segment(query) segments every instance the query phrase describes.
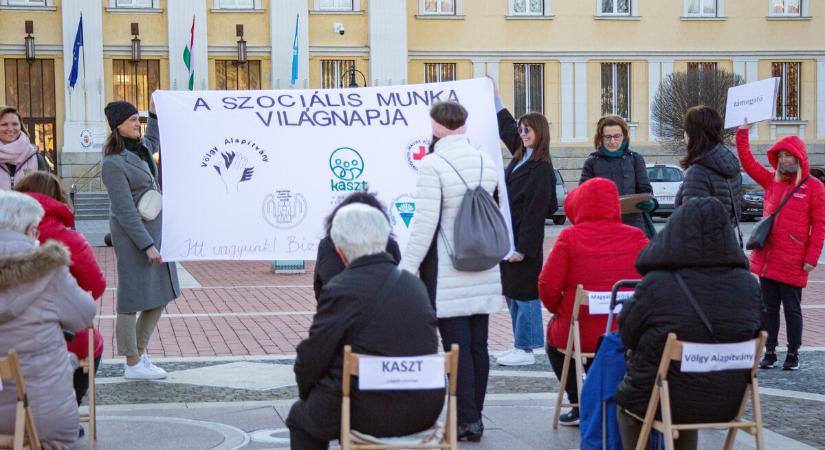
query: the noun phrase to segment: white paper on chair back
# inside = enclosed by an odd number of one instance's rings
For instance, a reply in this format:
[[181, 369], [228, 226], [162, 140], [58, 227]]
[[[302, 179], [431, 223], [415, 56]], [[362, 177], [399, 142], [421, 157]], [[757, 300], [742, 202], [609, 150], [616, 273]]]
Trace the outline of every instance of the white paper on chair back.
[[433, 355], [412, 357], [359, 357], [359, 390], [423, 390], [445, 388], [445, 361], [443, 356]]
[[755, 340], [726, 344], [715, 344], [683, 343], [683, 350], [681, 362], [681, 372], [709, 372], [739, 369], [749, 369], [753, 367], [755, 355]]
[[[588, 311], [590, 315], [602, 315], [609, 314], [610, 308], [611, 292], [589, 292], [588, 294], [589, 310]], [[617, 300], [627, 300], [633, 296], [634, 292], [632, 291], [617, 292]], [[614, 313], [618, 314], [621, 310], [623, 305], [618, 303], [614, 309]]]
[[[509, 227], [510, 219], [492, 85], [486, 78], [439, 83], [347, 89], [258, 91], [160, 91], [154, 94], [161, 136], [163, 184], [163, 213], [161, 254], [164, 261], [215, 260], [313, 260], [317, 254], [317, 244], [324, 234], [324, 220], [343, 199], [357, 190], [374, 192], [385, 206], [400, 248], [404, 251], [416, 210], [415, 192], [418, 169], [427, 152], [432, 135], [431, 106], [438, 101], [459, 101], [468, 111], [466, 136], [471, 145], [493, 157], [499, 173], [500, 206]], [[477, 173], [467, 180], [474, 188], [477, 182]]]

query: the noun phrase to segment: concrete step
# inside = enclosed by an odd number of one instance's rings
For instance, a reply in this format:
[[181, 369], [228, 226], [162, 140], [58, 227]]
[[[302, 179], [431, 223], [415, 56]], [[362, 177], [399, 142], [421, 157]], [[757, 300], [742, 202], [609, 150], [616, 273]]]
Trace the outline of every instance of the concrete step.
[[76, 222], [80, 221], [91, 220], [107, 220], [110, 218], [108, 213], [106, 214], [96, 214], [80, 215], [76, 215], [75, 220]]

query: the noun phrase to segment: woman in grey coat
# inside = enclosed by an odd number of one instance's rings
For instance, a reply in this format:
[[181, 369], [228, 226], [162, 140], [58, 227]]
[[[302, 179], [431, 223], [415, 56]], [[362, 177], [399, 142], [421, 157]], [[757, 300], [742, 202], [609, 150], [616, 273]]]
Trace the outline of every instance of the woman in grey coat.
[[145, 350], [165, 305], [180, 295], [175, 263], [163, 263], [160, 256], [162, 213], [152, 220], [143, 220], [136, 206], [142, 196], [152, 190], [160, 191], [157, 181], [157, 167], [151, 155], [159, 146], [159, 132], [153, 104], [151, 104], [146, 133], [142, 140], [138, 110], [127, 101], [110, 102], [104, 110], [112, 132], [105, 143], [102, 164], [102, 177], [111, 202], [110, 230], [117, 261], [118, 280], [116, 333], [118, 354], [126, 357], [125, 378], [138, 379], [164, 379], [167, 372], [151, 363]]

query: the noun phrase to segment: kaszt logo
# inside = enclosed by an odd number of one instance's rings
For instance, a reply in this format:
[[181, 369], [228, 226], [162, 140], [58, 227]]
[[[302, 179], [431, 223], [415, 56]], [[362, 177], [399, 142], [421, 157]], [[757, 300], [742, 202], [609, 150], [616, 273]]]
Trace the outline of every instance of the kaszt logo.
[[415, 201], [413, 196], [409, 194], [403, 194], [393, 200], [390, 206], [390, 218], [393, 225], [397, 223], [397, 218], [400, 218], [405, 227], [409, 228], [416, 209]]
[[426, 156], [428, 148], [430, 144], [430, 138], [417, 138], [408, 143], [406, 151], [406, 157], [409, 167], [417, 172], [421, 161]]
[[278, 190], [273, 194], [269, 194], [264, 200], [262, 204], [262, 214], [265, 221], [274, 228], [279, 229], [288, 229], [293, 228], [300, 224], [306, 216], [308, 211], [306, 198], [301, 194], [293, 192], [289, 190]]
[[342, 191], [354, 191], [367, 190], [367, 182], [358, 180], [362, 175], [365, 169], [364, 161], [360, 154], [354, 149], [347, 147], [342, 147], [335, 150], [330, 154], [329, 165], [332, 175], [339, 180], [330, 180], [330, 187], [333, 192]]

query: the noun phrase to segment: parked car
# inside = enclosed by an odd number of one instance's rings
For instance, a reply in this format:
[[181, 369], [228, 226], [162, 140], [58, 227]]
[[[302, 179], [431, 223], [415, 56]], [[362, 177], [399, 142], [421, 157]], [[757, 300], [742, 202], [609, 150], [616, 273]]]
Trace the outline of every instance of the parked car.
[[566, 222], [566, 217], [563, 206], [567, 191], [563, 178], [559, 170], [555, 168], [554, 172], [556, 181], [555, 190], [558, 204], [558, 208], [555, 212], [551, 211], [548, 204], [547, 219], [552, 219], [553, 223], [560, 226]]
[[659, 203], [659, 207], [653, 214], [653, 216], [666, 217], [670, 216], [675, 209], [675, 197], [684, 179], [684, 173], [680, 167], [676, 165], [664, 164], [647, 164], [646, 167], [648, 177], [653, 189], [654, 196]]
[[755, 220], [763, 216], [764, 188], [760, 185], [744, 171], [742, 173], [742, 208], [740, 221], [745, 222]]

